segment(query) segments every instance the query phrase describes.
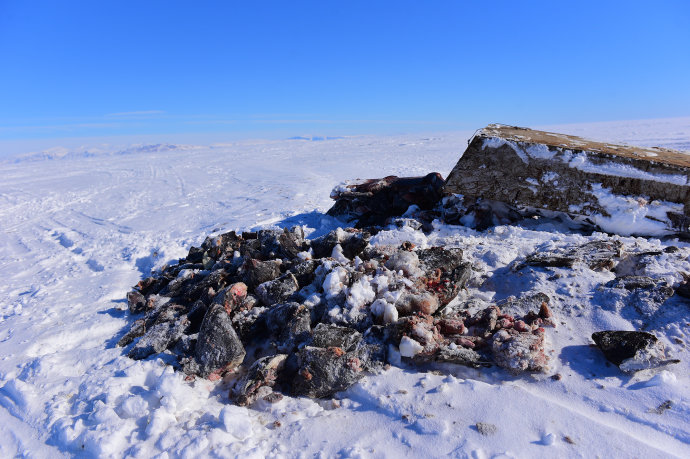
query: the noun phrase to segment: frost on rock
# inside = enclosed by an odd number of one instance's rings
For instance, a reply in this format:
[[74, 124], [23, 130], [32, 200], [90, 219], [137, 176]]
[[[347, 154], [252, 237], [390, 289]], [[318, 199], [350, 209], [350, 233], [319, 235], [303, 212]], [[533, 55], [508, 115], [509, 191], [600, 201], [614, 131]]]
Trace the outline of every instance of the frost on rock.
[[337, 347], [321, 348], [307, 346], [297, 351], [297, 366], [296, 373], [292, 382], [292, 394], [301, 395], [317, 398], [322, 398], [331, 396], [338, 392], [346, 389], [361, 379], [364, 375], [364, 367], [357, 352], [346, 352], [341, 348]]
[[[423, 349], [417, 361], [438, 360], [474, 365], [481, 359], [476, 352], [454, 342], [469, 343], [471, 339], [443, 338], [438, 319], [433, 317], [459, 293], [471, 275], [471, 265], [463, 259], [461, 249], [435, 247], [420, 249], [406, 241], [398, 246], [370, 246], [371, 234], [377, 230], [339, 228], [315, 239], [307, 241], [302, 230], [265, 230], [254, 233], [229, 233], [207, 238], [201, 246], [191, 248], [187, 257], [177, 264], [164, 267], [160, 273], [139, 283], [128, 296], [131, 314], [144, 314], [119, 341], [120, 346], [130, 346], [129, 356], [139, 359], [162, 353], [177, 355], [177, 367], [190, 377], [197, 376], [217, 380], [230, 371], [242, 375], [231, 395], [238, 403], [249, 404], [275, 390], [315, 397], [326, 397], [353, 384], [367, 372], [381, 371], [386, 363], [390, 346], [398, 346], [402, 337], [415, 350]], [[455, 335], [468, 331], [462, 323], [451, 326], [452, 321], [444, 320], [443, 331]], [[261, 359], [246, 358], [248, 346]]]
[[613, 240], [615, 241], [591, 241], [578, 246], [540, 251], [534, 253], [527, 256], [524, 262], [517, 264], [515, 268], [517, 270], [527, 267], [543, 267], [570, 268], [574, 267], [577, 263], [581, 263], [593, 270], [610, 270], [616, 265], [617, 259], [621, 257], [622, 242]]
[[544, 330], [538, 329], [531, 333], [522, 333], [515, 331], [501, 330], [494, 335], [491, 343], [494, 360], [498, 365], [514, 373], [519, 373], [525, 371], [543, 371], [547, 368], [548, 358], [544, 351]]
[[245, 350], [232, 325], [231, 319], [224, 307], [218, 304], [213, 304], [205, 316], [197, 340], [195, 351], [195, 357], [198, 364], [200, 376], [207, 377], [213, 373], [218, 375], [225, 371], [230, 370], [241, 364], [245, 356]]

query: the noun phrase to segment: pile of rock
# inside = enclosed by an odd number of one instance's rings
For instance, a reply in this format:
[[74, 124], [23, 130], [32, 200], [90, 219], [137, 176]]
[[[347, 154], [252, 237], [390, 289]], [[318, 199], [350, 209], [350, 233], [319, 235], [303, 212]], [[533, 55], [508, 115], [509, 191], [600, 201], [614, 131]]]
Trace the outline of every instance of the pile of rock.
[[[421, 250], [408, 241], [397, 247], [370, 245], [370, 239], [386, 224], [405, 225], [424, 230], [434, 218], [471, 218], [477, 226], [494, 224], [497, 218], [513, 218], [511, 207], [498, 203], [453, 215], [459, 196], [443, 196], [443, 180], [437, 172], [421, 177], [364, 180], [338, 186], [331, 195], [336, 202], [329, 214], [352, 217], [355, 228], [338, 229], [315, 239], [307, 239], [301, 227], [208, 237], [200, 247], [191, 247], [187, 257], [140, 282], [128, 295], [129, 312], [143, 315], [119, 341], [119, 346], [130, 346], [128, 356], [139, 360], [165, 351], [177, 356], [177, 367], [189, 376], [215, 380], [230, 372], [240, 376], [230, 396], [239, 404], [248, 404], [260, 397], [273, 401], [285, 393], [325, 398], [354, 384], [367, 372], [379, 371], [398, 357], [414, 363], [441, 361], [477, 367], [495, 364], [514, 373], [545, 370], [548, 365], [544, 326], [555, 326], [547, 295], [539, 294], [474, 308], [446, 308], [470, 279], [473, 269], [458, 248], [434, 247]], [[511, 267], [515, 270], [585, 267], [594, 270], [614, 270], [616, 278], [597, 289], [601, 305], [624, 313], [634, 307], [636, 317], [651, 317], [675, 291], [664, 279], [651, 277], [644, 271], [649, 259], [663, 252], [624, 253], [622, 243], [612, 239], [531, 254]], [[613, 330], [593, 337], [609, 359], [628, 372], [670, 363], [661, 344], [652, 336], [615, 335]], [[679, 293], [690, 297], [687, 281], [678, 287]]]
[[473, 313], [445, 308], [466, 284], [473, 270], [460, 249], [437, 247], [419, 249], [409, 242], [397, 247], [374, 247], [368, 243], [375, 229], [338, 229], [313, 240], [306, 239], [302, 229], [264, 230], [254, 233], [228, 233], [206, 239], [200, 247], [192, 247], [187, 257], [140, 282], [128, 295], [130, 313], [143, 315], [120, 340], [120, 346], [131, 346], [127, 355], [139, 360], [164, 351], [178, 356], [178, 368], [191, 377], [218, 379], [229, 372], [242, 374], [231, 395], [239, 403], [250, 403], [258, 397], [278, 398], [279, 392], [325, 398], [352, 385], [367, 372], [378, 372], [387, 364], [390, 345], [410, 362], [444, 361], [473, 366], [496, 364], [514, 372], [543, 370], [547, 364], [542, 326], [552, 322], [546, 295], [526, 299], [534, 310], [525, 316], [506, 315], [494, 304]]

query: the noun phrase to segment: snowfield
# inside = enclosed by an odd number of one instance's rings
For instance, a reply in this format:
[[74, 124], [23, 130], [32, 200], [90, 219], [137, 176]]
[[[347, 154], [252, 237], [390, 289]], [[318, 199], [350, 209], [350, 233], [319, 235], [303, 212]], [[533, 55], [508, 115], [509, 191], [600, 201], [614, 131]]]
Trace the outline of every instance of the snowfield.
[[[143, 146], [124, 149], [62, 150], [10, 158], [0, 164], [0, 457], [344, 457], [690, 457], [690, 302], [675, 295], [649, 318], [621, 309], [621, 299], [598, 287], [615, 278], [610, 271], [592, 271], [588, 267], [511, 269], [529, 254], [604, 239], [620, 240], [627, 252], [662, 251], [640, 272], [677, 285], [690, 269], [690, 244], [682, 241], [574, 233], [553, 220], [527, 220], [516, 226], [499, 226], [482, 232], [459, 226], [437, 224], [429, 235], [402, 227], [377, 234], [376, 244], [398, 244], [409, 239], [422, 248], [443, 245], [460, 247], [476, 269], [468, 288], [456, 301], [494, 301], [541, 292], [549, 296], [558, 327], [546, 329], [552, 365], [547, 373], [514, 377], [500, 368], [479, 369], [437, 364], [421, 369], [401, 362], [380, 375], [370, 375], [332, 401], [286, 397], [276, 404], [260, 401], [248, 409], [227, 402], [232, 380], [186, 382], [163, 355], [133, 362], [115, 344], [133, 320], [127, 311], [126, 292], [152, 270], [183, 256], [209, 234], [266, 227], [304, 225], [313, 238], [343, 224], [323, 214], [331, 205], [330, 189], [349, 179], [420, 175], [436, 170], [446, 177], [466, 147], [471, 131], [428, 136], [352, 137], [320, 141], [298, 140], [240, 142], [209, 146]], [[608, 329], [633, 330], [644, 326], [659, 337], [679, 364], [627, 375], [606, 361], [590, 339], [591, 332]], [[608, 141], [690, 150], [690, 118], [544, 127], [551, 130]]]

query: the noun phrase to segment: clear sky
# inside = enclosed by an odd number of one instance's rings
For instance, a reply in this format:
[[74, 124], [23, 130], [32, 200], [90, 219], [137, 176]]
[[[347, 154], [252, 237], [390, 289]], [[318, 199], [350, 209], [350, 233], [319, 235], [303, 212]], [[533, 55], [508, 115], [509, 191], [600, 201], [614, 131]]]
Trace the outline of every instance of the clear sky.
[[246, 137], [280, 138], [296, 135], [339, 135], [476, 129], [489, 122], [529, 125], [685, 116], [690, 115], [690, 1], [400, 1], [150, 1], [0, 0], [0, 141], [25, 142], [69, 137], [162, 136], [217, 140]]

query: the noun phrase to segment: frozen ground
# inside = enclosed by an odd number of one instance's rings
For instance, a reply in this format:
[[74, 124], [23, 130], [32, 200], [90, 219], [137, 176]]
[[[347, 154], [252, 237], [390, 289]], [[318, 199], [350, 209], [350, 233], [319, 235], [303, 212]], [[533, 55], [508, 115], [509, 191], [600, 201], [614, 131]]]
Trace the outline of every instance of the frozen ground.
[[[320, 214], [330, 206], [329, 193], [333, 185], [345, 179], [440, 172], [445, 176], [452, 169], [471, 132], [430, 136], [364, 137], [317, 141], [296, 140], [239, 143], [210, 147], [60, 150], [0, 163], [0, 278], [0, 457], [191, 457], [277, 456], [409, 457], [432, 456], [475, 457], [690, 457], [690, 306], [674, 297], [647, 324], [682, 362], [661, 371], [637, 373], [633, 378], [606, 364], [598, 350], [589, 346], [591, 332], [607, 328], [634, 329], [640, 318], [603, 307], [596, 287], [614, 276], [585, 268], [512, 271], [507, 267], [534, 251], [609, 237], [598, 233], [588, 236], [569, 233], [551, 222], [499, 227], [483, 233], [461, 227], [439, 226], [430, 235], [386, 233], [391, 242], [413, 237], [421, 244], [461, 246], [478, 270], [464, 298], [498, 299], [538, 291], [551, 295], [559, 327], [547, 331], [552, 350], [552, 368], [547, 374], [514, 378], [501, 371], [448, 366], [420, 370], [402, 366], [366, 379], [340, 395], [336, 402], [286, 398], [277, 404], [240, 408], [227, 404], [228, 383], [186, 382], [159, 358], [134, 363], [114, 344], [130, 322], [124, 298], [127, 291], [150, 270], [176, 258], [214, 232], [265, 226], [303, 224], [320, 234], [338, 223]], [[690, 118], [683, 119], [549, 127], [554, 130], [606, 140], [690, 149]], [[680, 271], [690, 271], [690, 244], [672, 240], [620, 238], [628, 250], [651, 250], [674, 244], [681, 251], [663, 256], [645, 269], [677, 283]], [[497, 426], [494, 434], [482, 435], [474, 426], [479, 421]], [[669, 410], [656, 410], [669, 399], [672, 403]]]

